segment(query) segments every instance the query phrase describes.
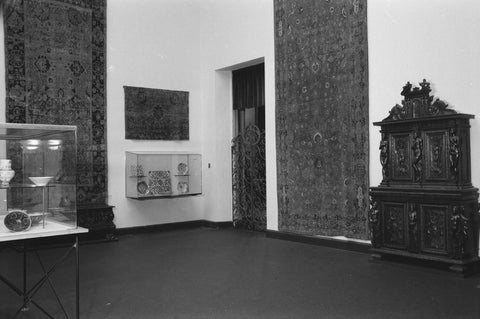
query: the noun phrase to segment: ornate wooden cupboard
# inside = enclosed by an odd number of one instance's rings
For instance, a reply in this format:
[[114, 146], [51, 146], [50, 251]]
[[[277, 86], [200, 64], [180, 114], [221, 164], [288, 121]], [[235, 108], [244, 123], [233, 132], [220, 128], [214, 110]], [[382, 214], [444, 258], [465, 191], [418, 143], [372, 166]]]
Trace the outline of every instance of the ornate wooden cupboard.
[[383, 180], [379, 186], [370, 188], [371, 204], [369, 215], [369, 223], [372, 240], [372, 257], [377, 258], [392, 256], [417, 260], [440, 266], [446, 266], [452, 271], [463, 275], [467, 275], [478, 270], [478, 189], [471, 185], [471, 171], [469, 121], [474, 115], [456, 113], [440, 100], [430, 96], [430, 84], [423, 79], [419, 88], [407, 83], [400, 94], [405, 96], [401, 106], [395, 105], [386, 119], [373, 124], [381, 127], [380, 160], [382, 167]]

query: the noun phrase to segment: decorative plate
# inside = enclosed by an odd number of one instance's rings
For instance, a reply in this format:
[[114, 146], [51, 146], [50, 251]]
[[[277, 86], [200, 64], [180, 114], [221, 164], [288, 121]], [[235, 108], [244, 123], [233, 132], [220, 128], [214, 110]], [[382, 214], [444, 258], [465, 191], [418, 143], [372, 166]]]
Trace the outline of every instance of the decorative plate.
[[148, 186], [146, 182], [142, 181], [137, 184], [137, 192], [142, 195], [146, 195], [148, 192]]
[[12, 210], [5, 216], [4, 221], [4, 223], [7, 228], [12, 231], [17, 232], [24, 231], [28, 230], [31, 226], [31, 219], [27, 213], [25, 212], [27, 211], [19, 210]]
[[140, 176], [144, 176], [144, 172], [143, 167], [142, 165], [131, 165], [130, 168], [130, 176], [135, 177]]
[[177, 167], [178, 173], [180, 175], [186, 175], [188, 172], [188, 166], [187, 164], [182, 162], [183, 163], [179, 163]]
[[178, 182], [177, 186], [177, 190], [181, 193], [187, 193], [188, 191], [188, 183], [186, 182]]

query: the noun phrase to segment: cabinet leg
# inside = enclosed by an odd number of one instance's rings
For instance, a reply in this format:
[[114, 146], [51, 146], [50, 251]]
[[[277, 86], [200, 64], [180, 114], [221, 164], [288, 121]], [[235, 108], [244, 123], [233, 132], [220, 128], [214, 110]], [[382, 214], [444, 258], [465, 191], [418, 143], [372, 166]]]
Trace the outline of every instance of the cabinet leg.
[[459, 275], [464, 276], [468, 275], [470, 269], [468, 268], [471, 268], [465, 265], [453, 265], [449, 267], [449, 270], [453, 273]]
[[23, 306], [21, 309], [22, 313], [23, 312], [29, 311], [28, 303], [27, 288], [27, 249], [25, 245], [23, 247], [23, 297], [24, 301]]
[[370, 260], [373, 261], [378, 261], [383, 259], [383, 255], [378, 253], [371, 253], [370, 256]]

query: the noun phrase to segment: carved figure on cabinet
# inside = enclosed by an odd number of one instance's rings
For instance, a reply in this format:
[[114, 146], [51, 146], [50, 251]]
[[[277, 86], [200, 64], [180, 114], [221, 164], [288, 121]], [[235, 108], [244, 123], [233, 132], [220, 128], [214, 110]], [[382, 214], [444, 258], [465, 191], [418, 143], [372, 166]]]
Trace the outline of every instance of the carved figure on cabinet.
[[453, 178], [456, 179], [458, 178], [458, 165], [460, 152], [459, 147], [459, 138], [453, 128], [451, 128], [449, 133], [449, 137], [450, 147], [449, 154], [450, 168], [452, 175]]
[[430, 115], [445, 114], [449, 114], [456, 113], [454, 112], [456, 111], [447, 109], [448, 105], [443, 101], [437, 98], [434, 102], [434, 103], [429, 106], [428, 109], [427, 109]]
[[400, 94], [403, 96], [404, 96], [409, 93], [410, 93], [411, 90], [413, 85], [408, 81], [403, 88]]
[[380, 246], [379, 239], [380, 236], [379, 231], [379, 212], [378, 205], [377, 201], [370, 199], [371, 205], [371, 207], [369, 211], [368, 217], [372, 246], [374, 247], [378, 247]]
[[418, 216], [414, 206], [412, 205], [410, 210], [409, 217], [409, 228], [408, 226], [409, 232], [409, 250], [414, 252], [418, 251]]
[[380, 143], [379, 150], [380, 148], [380, 162], [382, 166], [382, 172], [383, 180], [386, 181], [388, 180], [388, 159], [389, 161], [388, 154], [388, 141], [385, 134], [383, 132], [382, 135], [382, 139]]
[[389, 117], [387, 118], [390, 118], [394, 120], [400, 120], [405, 118], [405, 109], [401, 106], [399, 104], [395, 104], [397, 105], [393, 106], [389, 113], [390, 113]]
[[423, 140], [419, 137], [417, 132], [414, 132], [413, 139], [413, 144], [412, 148], [414, 156], [414, 160], [413, 161], [412, 166], [414, 170], [414, 178], [415, 182], [420, 182], [422, 177], [422, 173], [423, 149]]
[[453, 258], [460, 259], [464, 257], [465, 253], [465, 244], [468, 238], [468, 233], [469, 229], [468, 224], [468, 218], [464, 214], [464, 206], [453, 206], [453, 212], [451, 218], [451, 228], [454, 240], [453, 243]]

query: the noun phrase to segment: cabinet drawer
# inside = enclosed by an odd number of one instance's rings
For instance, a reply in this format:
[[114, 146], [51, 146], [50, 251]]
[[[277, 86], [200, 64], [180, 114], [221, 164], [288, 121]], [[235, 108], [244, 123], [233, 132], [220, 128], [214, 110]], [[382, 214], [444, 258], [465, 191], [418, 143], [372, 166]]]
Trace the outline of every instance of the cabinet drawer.
[[449, 182], [449, 171], [450, 167], [447, 162], [449, 149], [448, 148], [448, 133], [445, 129], [441, 131], [429, 131], [425, 132], [425, 145], [426, 149], [425, 154], [425, 178], [427, 182], [443, 182], [445, 183]]
[[391, 133], [391, 156], [392, 160], [391, 173], [391, 181], [411, 181], [413, 180], [411, 163], [412, 165], [412, 157], [411, 153], [412, 145], [412, 138], [411, 134], [407, 133]]
[[407, 214], [407, 207], [406, 203], [383, 202], [382, 206], [383, 218], [382, 222], [383, 226], [383, 240], [384, 246], [391, 248], [404, 249], [407, 247], [407, 222], [406, 218]]
[[448, 205], [440, 205], [420, 204], [420, 218], [421, 240], [421, 248], [422, 252], [447, 255], [448, 245], [447, 239], [448, 235], [448, 215], [449, 209]]

